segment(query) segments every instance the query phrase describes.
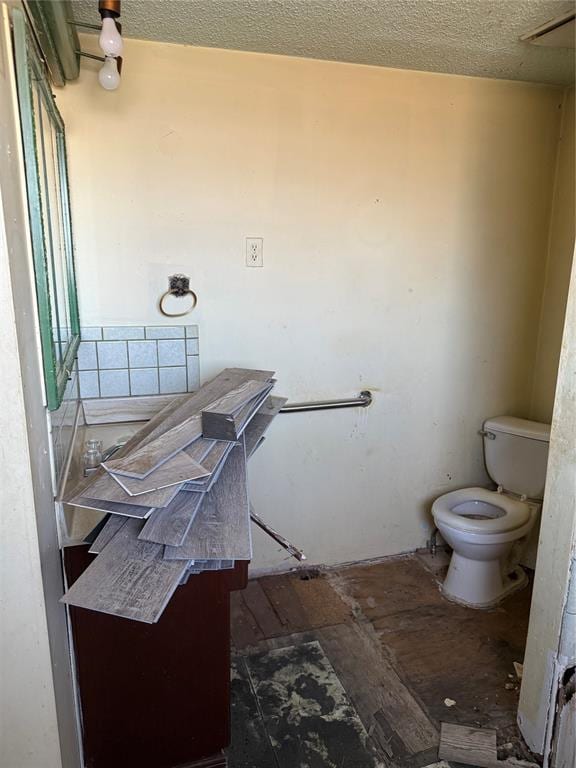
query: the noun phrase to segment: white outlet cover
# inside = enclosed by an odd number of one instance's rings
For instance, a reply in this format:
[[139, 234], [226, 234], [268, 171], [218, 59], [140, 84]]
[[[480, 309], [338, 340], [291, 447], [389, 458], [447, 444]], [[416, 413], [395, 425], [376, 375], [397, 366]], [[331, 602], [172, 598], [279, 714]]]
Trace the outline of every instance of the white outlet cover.
[[246, 237], [246, 248], [245, 252], [246, 258], [246, 267], [263, 267], [263, 238], [259, 237]]

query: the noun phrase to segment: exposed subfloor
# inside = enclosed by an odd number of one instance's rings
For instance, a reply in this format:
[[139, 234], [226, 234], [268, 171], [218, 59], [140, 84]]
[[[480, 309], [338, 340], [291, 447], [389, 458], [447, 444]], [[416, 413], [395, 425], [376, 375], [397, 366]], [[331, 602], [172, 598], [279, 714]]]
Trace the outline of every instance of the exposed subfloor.
[[251, 580], [246, 590], [232, 594], [233, 681], [232, 686], [232, 743], [229, 754], [230, 768], [369, 768], [376, 766], [419, 768], [437, 763], [440, 721], [497, 729], [499, 757], [533, 758], [522, 743], [516, 724], [518, 685], [513, 662], [523, 662], [531, 595], [530, 586], [514, 594], [494, 610], [478, 612], [447, 601], [438, 590], [447, 563], [445, 552], [433, 557], [419, 554], [327, 571], [303, 571]]

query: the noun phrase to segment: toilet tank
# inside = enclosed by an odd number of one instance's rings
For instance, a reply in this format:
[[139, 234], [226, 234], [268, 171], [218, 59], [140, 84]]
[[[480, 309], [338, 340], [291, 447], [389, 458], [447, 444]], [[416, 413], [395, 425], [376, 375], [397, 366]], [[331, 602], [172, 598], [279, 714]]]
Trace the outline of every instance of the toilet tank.
[[496, 484], [507, 491], [533, 499], [542, 500], [544, 491], [550, 432], [550, 425], [508, 416], [501, 416], [486, 420], [484, 424], [484, 452], [487, 471]]

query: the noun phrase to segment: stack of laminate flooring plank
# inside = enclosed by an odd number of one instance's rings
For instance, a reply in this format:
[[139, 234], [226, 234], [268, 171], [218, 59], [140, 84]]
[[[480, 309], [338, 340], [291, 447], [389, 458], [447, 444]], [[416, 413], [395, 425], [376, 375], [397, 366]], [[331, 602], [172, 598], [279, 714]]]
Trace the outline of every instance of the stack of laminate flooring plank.
[[262, 441], [265, 432], [286, 401], [269, 395], [274, 383], [273, 372], [247, 369], [227, 369], [189, 397], [172, 402], [157, 414], [118, 452], [64, 497], [68, 503], [109, 513], [90, 536], [90, 551], [98, 556], [63, 596], [62, 601], [68, 604], [148, 623], [157, 622], [178, 585], [185, 583], [190, 576], [201, 572], [234, 568], [235, 561], [251, 559], [250, 507], [247, 488], [246, 462]]

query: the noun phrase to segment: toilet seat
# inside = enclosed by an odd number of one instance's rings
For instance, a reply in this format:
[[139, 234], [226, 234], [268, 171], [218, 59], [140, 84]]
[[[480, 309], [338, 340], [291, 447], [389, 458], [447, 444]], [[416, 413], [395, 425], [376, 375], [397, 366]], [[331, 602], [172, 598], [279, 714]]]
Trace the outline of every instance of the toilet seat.
[[[510, 497], [504, 494], [477, 487], [458, 490], [441, 496], [433, 503], [432, 512], [436, 524], [440, 523], [457, 530], [474, 533], [500, 533], [514, 530], [524, 525], [530, 519], [530, 509], [528, 504]], [[475, 504], [479, 514], [490, 516], [476, 519], [470, 515], [475, 513]]]

